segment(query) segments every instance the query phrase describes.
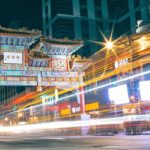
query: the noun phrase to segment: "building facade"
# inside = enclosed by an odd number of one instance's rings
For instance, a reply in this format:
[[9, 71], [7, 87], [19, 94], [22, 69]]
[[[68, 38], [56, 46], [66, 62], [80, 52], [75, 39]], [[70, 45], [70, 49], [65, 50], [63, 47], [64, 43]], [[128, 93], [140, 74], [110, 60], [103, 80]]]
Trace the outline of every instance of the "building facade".
[[[143, 20], [143, 22], [148, 22], [149, 17], [150, 13], [150, 0], [123, 0], [125, 1], [117, 0], [62, 0], [42, 0], [43, 24], [43, 31], [44, 35], [54, 38], [64, 38], [66, 37], [70, 39], [88, 40], [92, 40], [101, 41], [102, 37], [99, 31], [100, 29], [108, 38], [114, 25], [114, 33], [113, 35], [115, 38], [121, 35], [129, 32], [134, 33], [136, 29], [137, 20]], [[99, 49], [93, 45], [85, 48], [89, 50], [87, 55], [90, 55]]]

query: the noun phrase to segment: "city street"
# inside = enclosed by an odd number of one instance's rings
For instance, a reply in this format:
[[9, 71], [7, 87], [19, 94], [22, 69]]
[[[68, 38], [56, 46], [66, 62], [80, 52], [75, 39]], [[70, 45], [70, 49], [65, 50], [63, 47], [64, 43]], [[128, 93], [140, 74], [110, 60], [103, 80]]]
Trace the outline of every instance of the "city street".
[[103, 150], [150, 150], [150, 44], [150, 0], [1, 0], [0, 5], [0, 150]]
[[148, 150], [150, 149], [150, 145], [149, 138], [150, 140], [150, 135], [132, 136], [126, 136], [122, 134], [118, 134], [120, 135], [112, 136], [97, 136], [77, 137], [25, 137], [9, 137], [1, 136], [0, 145], [0, 149], [3, 150], [34, 150], [32, 149], [43, 150], [83, 150]]

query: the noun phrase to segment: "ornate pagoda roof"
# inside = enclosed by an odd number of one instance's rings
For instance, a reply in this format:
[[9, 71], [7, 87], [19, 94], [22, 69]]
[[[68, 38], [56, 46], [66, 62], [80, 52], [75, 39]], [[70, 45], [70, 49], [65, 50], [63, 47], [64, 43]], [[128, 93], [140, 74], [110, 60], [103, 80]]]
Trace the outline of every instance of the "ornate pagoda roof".
[[66, 39], [50, 39], [43, 37], [39, 37], [39, 38], [38, 42], [34, 43], [33, 42], [33, 46], [31, 50], [38, 51], [39, 53], [39, 51], [47, 55], [47, 56], [54, 55], [70, 55], [76, 51], [83, 46], [83, 42], [81, 41], [74, 41]]
[[83, 45], [83, 41], [74, 40], [70, 40], [66, 38], [64, 39], [54, 39], [44, 38], [46, 39], [42, 39], [42, 41], [48, 43], [53, 44], [66, 45]]
[[[5, 35], [9, 36], [21, 36], [25, 37], [28, 36], [33, 38], [29, 40], [31, 41], [25, 42], [27, 43], [26, 45], [30, 51], [34, 51], [34, 53], [32, 53], [33, 56], [38, 57], [41, 55], [43, 57], [48, 57], [52, 55], [71, 55], [83, 46], [83, 41], [72, 40], [66, 39], [68, 38], [62, 39], [52, 39], [42, 36], [42, 35], [41, 31], [37, 30], [27, 30], [27, 28], [23, 28], [17, 29], [7, 28], [0, 26], [0, 35], [3, 36], [4, 36], [4, 42], [5, 44], [8, 39], [5, 40]], [[16, 42], [15, 40], [9, 39], [10, 43]]]
[[0, 26], [0, 33], [14, 34], [18, 34], [29, 35], [40, 35], [43, 33], [41, 31], [33, 29], [34, 30], [27, 30], [27, 28], [21, 28], [17, 29], [7, 28]]

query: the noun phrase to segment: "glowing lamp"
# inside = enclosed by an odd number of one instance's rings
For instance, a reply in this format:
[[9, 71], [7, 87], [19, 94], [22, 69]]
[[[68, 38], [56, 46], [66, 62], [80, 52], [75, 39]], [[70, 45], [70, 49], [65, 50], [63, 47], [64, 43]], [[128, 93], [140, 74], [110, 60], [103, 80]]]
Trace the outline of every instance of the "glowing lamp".
[[8, 118], [7, 117], [3, 120], [8, 121]]
[[111, 49], [113, 47], [113, 43], [110, 41], [109, 40], [106, 44], [106, 47], [107, 49]]

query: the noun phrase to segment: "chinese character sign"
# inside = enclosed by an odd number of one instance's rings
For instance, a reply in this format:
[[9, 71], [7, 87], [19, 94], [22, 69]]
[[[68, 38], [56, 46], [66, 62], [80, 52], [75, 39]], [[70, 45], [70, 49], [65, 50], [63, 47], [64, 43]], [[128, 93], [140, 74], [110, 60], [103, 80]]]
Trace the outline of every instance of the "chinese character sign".
[[23, 58], [22, 53], [8, 52], [4, 52], [4, 63], [15, 64], [22, 64], [23, 62]]

